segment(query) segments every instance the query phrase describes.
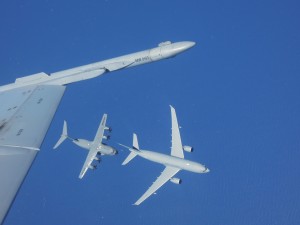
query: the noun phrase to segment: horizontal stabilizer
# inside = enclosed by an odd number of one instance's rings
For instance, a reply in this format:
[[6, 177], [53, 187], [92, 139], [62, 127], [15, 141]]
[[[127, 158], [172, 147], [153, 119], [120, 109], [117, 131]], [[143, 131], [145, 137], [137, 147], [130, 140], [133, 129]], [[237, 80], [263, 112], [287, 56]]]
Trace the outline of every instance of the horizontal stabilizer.
[[55, 145], [53, 149], [55, 149], [68, 137], [67, 130], [67, 125], [66, 121], [64, 121], [63, 130], [63, 131], [60, 138]]
[[122, 165], [125, 165], [129, 163], [137, 154], [133, 151], [131, 151], [129, 155], [127, 157], [123, 162]]

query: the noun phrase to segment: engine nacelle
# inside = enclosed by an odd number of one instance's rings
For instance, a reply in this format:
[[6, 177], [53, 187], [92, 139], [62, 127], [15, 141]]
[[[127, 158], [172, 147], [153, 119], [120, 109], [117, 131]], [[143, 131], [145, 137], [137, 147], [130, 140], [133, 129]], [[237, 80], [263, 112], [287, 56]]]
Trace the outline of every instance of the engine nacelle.
[[189, 146], [183, 146], [183, 150], [187, 152], [193, 152], [193, 147]]
[[182, 182], [182, 180], [178, 178], [172, 178], [169, 180], [173, 183], [177, 184], [181, 184]]
[[112, 132], [112, 128], [110, 127], [105, 127], [104, 130], [109, 130], [107, 131]]
[[96, 156], [95, 155], [94, 160], [100, 162], [101, 159]]
[[97, 166], [93, 165], [90, 165], [89, 168], [90, 169], [94, 170], [97, 169]]
[[110, 136], [108, 135], [105, 136], [104, 134], [103, 139], [108, 140], [110, 139]]

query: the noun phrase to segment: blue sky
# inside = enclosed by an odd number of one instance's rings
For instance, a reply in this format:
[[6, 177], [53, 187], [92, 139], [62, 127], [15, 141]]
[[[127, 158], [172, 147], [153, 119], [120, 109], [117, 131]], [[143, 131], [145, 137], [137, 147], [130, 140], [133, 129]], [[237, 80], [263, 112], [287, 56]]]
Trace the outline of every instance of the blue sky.
[[[7, 217], [6, 224], [213, 224], [300, 224], [300, 121], [299, 117], [300, 111], [300, 58], [299, 5], [298, 1], [187, 1], [44, 1], [35, 1], [1, 1], [0, 6], [0, 34], [1, 85], [13, 82], [15, 78], [43, 71], [49, 73], [153, 47], [165, 40], [178, 41], [188, 40], [198, 42], [194, 48], [172, 59], [112, 73], [96, 79], [68, 86], [42, 147]], [[113, 128], [111, 144], [117, 147], [116, 143], [131, 144], [133, 131], [138, 134], [140, 147], [166, 153], [170, 152], [170, 103], [175, 107], [180, 125], [183, 143], [193, 146], [195, 150], [192, 154], [186, 153], [186, 158], [206, 164], [212, 172], [202, 175], [184, 172], [177, 174], [183, 181], [182, 185], [167, 184], [139, 207], [131, 206], [163, 170], [163, 166], [136, 157], [126, 168], [120, 165], [128, 153], [126, 149], [115, 157], [104, 157], [98, 170], [89, 172], [82, 181], [77, 178], [87, 153], [70, 142], [63, 143], [58, 151], [51, 150], [60, 135], [64, 118], [68, 121], [70, 136], [90, 139], [94, 136], [103, 113], [108, 113], [108, 122]]]

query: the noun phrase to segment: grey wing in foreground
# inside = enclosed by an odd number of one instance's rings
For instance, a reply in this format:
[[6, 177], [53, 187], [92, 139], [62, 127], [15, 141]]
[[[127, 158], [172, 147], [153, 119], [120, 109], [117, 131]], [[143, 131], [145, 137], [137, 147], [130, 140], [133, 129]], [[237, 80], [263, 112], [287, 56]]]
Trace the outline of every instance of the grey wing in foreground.
[[2, 223], [28, 171], [36, 155], [39, 150], [54, 115], [65, 90], [65, 86], [47, 85], [31, 86], [0, 92], [0, 179], [0, 224]]
[[134, 204], [135, 205], [139, 205], [149, 197], [162, 186], [173, 177], [176, 173], [180, 171], [180, 169], [172, 167], [167, 166], [156, 180], [149, 188]]
[[172, 131], [172, 138], [171, 155], [173, 156], [181, 158], [185, 158], [184, 157], [183, 151], [181, 138], [180, 134], [179, 127], [178, 123], [175, 109], [171, 106], [170, 105], [171, 109], [171, 113]]

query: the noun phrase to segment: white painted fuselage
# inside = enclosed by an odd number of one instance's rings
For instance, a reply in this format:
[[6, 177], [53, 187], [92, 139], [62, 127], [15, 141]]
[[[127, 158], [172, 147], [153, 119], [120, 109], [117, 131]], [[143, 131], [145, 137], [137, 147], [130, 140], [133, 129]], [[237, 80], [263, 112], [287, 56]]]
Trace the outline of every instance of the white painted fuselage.
[[200, 173], [205, 173], [209, 172], [209, 169], [203, 165], [199, 163], [181, 158], [180, 158], [173, 156], [160, 153], [147, 150], [134, 150], [135, 153], [140, 156], [148, 160], [167, 166], [169, 166], [177, 168], [181, 170], [186, 170], [191, 172]]
[[[101, 155], [116, 155], [118, 153], [116, 149], [112, 147], [102, 143], [99, 143], [97, 147], [96, 148]], [[80, 147], [84, 149], [89, 150], [94, 147], [93, 145], [93, 141], [89, 141], [84, 139], [72, 139], [72, 142]]]

